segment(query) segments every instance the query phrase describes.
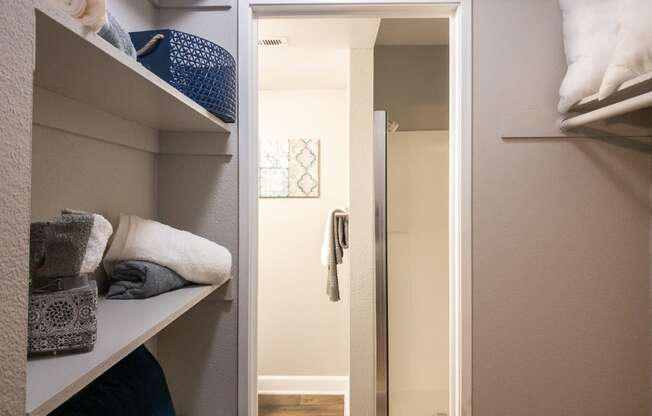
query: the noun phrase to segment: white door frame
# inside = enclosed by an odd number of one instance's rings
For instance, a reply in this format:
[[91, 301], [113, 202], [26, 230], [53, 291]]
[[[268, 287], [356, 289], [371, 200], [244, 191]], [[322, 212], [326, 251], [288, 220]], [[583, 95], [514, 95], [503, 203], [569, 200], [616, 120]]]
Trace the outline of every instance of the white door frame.
[[472, 152], [472, 0], [320, 0], [239, 0], [238, 5], [239, 128], [239, 227], [238, 346], [238, 414], [242, 416], [257, 416], [257, 408], [257, 213], [258, 161], [257, 106], [256, 17], [267, 16], [313, 15], [318, 17], [331, 16], [420, 16], [438, 10], [440, 15], [448, 15], [452, 18], [451, 39], [450, 166], [450, 268], [451, 274], [450, 297], [450, 344], [450, 416], [472, 416], [472, 408]]

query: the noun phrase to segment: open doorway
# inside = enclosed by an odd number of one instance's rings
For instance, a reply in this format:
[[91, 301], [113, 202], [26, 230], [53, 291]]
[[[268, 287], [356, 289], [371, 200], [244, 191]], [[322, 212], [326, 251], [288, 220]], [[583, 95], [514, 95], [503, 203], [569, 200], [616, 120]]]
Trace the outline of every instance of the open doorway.
[[[257, 139], [258, 245], [257, 280], [257, 393], [260, 415], [355, 415], [364, 406], [361, 391], [374, 391], [371, 405], [376, 415], [422, 414], [445, 415], [456, 414], [459, 338], [456, 265], [448, 262], [459, 255], [458, 177], [453, 177], [460, 164], [452, 142], [459, 129], [449, 136], [449, 120], [457, 120], [450, 111], [453, 61], [449, 47], [449, 19], [353, 16], [321, 17], [296, 15], [257, 19], [258, 37]], [[349, 243], [338, 269], [339, 300], [328, 289], [328, 265], [321, 262], [326, 226], [333, 207], [340, 207], [349, 220]], [[386, 121], [374, 131], [374, 109], [386, 111]], [[378, 218], [380, 198], [384, 204], [384, 220]], [[378, 142], [382, 144], [384, 160], [377, 157]], [[381, 233], [385, 251], [379, 250], [378, 238]], [[376, 186], [383, 177], [384, 195]], [[412, 32], [411, 38], [397, 35]]]
[[[282, 408], [299, 415], [312, 410], [322, 415], [342, 416], [348, 414], [350, 326], [349, 317], [351, 292], [350, 250], [343, 246], [339, 264], [329, 265], [327, 227], [336, 209], [341, 216], [349, 214], [351, 176], [349, 110], [352, 99], [349, 86], [350, 54], [351, 49], [373, 50], [379, 19], [280, 19], [260, 20], [258, 26], [258, 138], [259, 142], [258, 259], [258, 379], [260, 415], [274, 415]], [[338, 275], [329, 272], [329, 267], [335, 267]]]

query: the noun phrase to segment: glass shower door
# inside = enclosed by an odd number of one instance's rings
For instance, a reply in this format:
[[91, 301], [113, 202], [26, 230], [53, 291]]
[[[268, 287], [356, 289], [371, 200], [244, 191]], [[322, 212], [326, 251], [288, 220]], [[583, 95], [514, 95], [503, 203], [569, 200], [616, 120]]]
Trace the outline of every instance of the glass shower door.
[[449, 325], [448, 294], [448, 131], [418, 131], [387, 133], [387, 113], [374, 112], [374, 134], [375, 146], [374, 175], [376, 203], [376, 286], [377, 356], [377, 416], [403, 416], [407, 415], [444, 416], [448, 414], [449, 347], [448, 336]]

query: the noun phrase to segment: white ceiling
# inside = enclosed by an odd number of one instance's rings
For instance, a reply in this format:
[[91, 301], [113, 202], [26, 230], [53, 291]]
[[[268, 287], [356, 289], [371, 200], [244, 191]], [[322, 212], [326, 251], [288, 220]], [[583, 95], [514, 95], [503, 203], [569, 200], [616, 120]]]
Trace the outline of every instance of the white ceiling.
[[348, 50], [355, 48], [372, 48], [376, 45], [448, 45], [448, 19], [386, 19], [370, 18], [284, 18], [282, 19], [261, 19], [258, 24], [258, 39], [266, 39], [282, 37], [287, 39], [288, 46], [258, 46], [259, 89], [345, 89], [348, 82]]
[[285, 37], [288, 41], [288, 46], [258, 47], [259, 89], [345, 89], [348, 81], [348, 50], [354, 48], [373, 48], [381, 19], [323, 19], [268, 19], [259, 21], [258, 32], [258, 39]]
[[370, 48], [374, 47], [380, 19], [374, 18], [351, 18], [347, 19], [331, 18], [305, 18], [285, 19], [267, 19], [259, 20], [258, 33], [258, 38], [261, 39], [270, 37], [283, 36], [288, 38], [291, 47], [321, 47], [334, 49], [355, 48]]
[[448, 19], [441, 18], [437, 19], [401, 18], [392, 18], [390, 19], [382, 19], [378, 33], [376, 44], [385, 46], [394, 45], [449, 45], [449, 30]]

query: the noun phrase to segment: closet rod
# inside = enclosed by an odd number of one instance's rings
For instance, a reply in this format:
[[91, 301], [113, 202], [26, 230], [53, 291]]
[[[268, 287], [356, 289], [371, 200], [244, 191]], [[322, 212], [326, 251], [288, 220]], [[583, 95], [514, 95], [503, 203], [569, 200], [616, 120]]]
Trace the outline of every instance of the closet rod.
[[561, 130], [565, 131], [580, 127], [590, 123], [603, 120], [647, 108], [652, 107], [652, 91], [598, 109], [576, 116], [563, 120], [560, 124]]

